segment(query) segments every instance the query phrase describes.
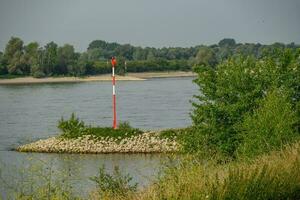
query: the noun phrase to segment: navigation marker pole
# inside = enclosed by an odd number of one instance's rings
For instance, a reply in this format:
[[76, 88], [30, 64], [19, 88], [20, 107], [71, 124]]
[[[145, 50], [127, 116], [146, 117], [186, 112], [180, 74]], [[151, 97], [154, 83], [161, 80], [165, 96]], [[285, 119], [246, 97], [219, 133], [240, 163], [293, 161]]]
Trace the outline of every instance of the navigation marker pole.
[[115, 83], [116, 83], [115, 76], [115, 65], [117, 64], [116, 59], [117, 58], [113, 57], [111, 58], [112, 70], [112, 77], [113, 93], [113, 129], [116, 129], [117, 128], [117, 124], [116, 109], [116, 98]]

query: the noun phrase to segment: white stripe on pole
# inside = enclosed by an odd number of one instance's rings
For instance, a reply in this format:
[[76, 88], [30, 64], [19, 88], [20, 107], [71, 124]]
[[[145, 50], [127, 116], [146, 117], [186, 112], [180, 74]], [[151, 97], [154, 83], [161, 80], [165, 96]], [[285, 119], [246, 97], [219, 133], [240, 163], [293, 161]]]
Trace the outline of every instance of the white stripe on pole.
[[113, 85], [113, 95], [115, 95], [115, 85]]
[[112, 76], [115, 76], [114, 67], [112, 69]]

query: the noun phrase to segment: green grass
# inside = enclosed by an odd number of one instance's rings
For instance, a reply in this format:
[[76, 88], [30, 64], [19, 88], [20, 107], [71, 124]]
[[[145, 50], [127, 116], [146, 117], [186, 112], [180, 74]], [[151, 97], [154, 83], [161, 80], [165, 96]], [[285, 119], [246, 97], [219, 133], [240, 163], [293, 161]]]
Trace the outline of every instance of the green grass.
[[222, 200], [227, 199], [234, 200], [273, 199], [271, 200], [292, 199], [300, 199], [300, 141], [292, 146], [287, 147], [283, 150], [279, 151], [275, 151], [258, 157], [252, 160], [236, 161], [220, 165], [213, 160], [204, 162], [195, 162], [195, 160], [189, 160], [182, 162], [178, 167], [170, 167], [165, 171], [165, 175], [154, 184], [142, 191], [129, 194], [127, 197], [114, 198], [114, 199], [147, 200], [172, 200], [176, 199], [181, 200]]
[[107, 137], [120, 140], [124, 138], [135, 136], [143, 133], [144, 132], [139, 129], [131, 127], [129, 123], [127, 122], [120, 122], [118, 128], [116, 129], [111, 128], [113, 127], [98, 127], [86, 126], [84, 122], [79, 120], [80, 119], [76, 117], [74, 113], [73, 113], [70, 118], [71, 119], [65, 120], [62, 118], [58, 123], [58, 127], [62, 132], [61, 136], [65, 138], [76, 138], [81, 137], [85, 135], [91, 135], [95, 137], [100, 139], [103, 138], [107, 138]]
[[121, 139], [138, 135], [143, 133], [141, 130], [133, 128], [125, 128], [119, 127], [118, 129], [114, 129], [110, 127], [88, 127], [85, 134], [95, 136], [96, 138], [107, 137], [117, 139]]
[[183, 138], [188, 134], [189, 134], [192, 129], [192, 127], [187, 127], [185, 128], [175, 128], [162, 130], [159, 135], [160, 138], [165, 138], [174, 139], [178, 142], [180, 143], [183, 142]]

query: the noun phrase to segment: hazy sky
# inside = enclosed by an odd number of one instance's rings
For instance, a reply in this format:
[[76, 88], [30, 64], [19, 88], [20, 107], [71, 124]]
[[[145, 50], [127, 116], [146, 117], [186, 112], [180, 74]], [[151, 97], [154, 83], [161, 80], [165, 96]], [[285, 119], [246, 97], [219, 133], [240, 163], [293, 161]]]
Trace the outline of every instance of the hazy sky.
[[100, 39], [112, 42], [129, 43], [134, 45], [160, 47], [167, 46], [194, 46], [200, 44], [214, 44], [226, 37], [234, 38], [238, 42], [257, 42], [267, 44], [277, 42], [291, 43], [290, 42], [300, 43], [300, 0], [0, 0], [0, 50], [4, 49], [5, 45], [11, 36], [21, 37], [25, 42], [36, 41], [43, 45], [50, 41], [54, 41], [60, 45], [67, 43], [73, 44], [78, 51], [85, 50], [90, 42], [95, 39]]

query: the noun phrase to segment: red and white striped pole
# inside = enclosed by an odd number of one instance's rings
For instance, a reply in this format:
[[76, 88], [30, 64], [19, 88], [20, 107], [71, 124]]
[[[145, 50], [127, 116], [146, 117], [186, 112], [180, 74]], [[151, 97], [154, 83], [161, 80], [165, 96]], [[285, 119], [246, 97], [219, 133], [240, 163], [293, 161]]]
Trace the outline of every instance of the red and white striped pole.
[[116, 98], [115, 83], [116, 83], [115, 76], [115, 65], [117, 64], [115, 56], [114, 58], [113, 56], [111, 60], [112, 68], [112, 77], [113, 93], [113, 129], [116, 129], [117, 127], [117, 123], [116, 108]]

